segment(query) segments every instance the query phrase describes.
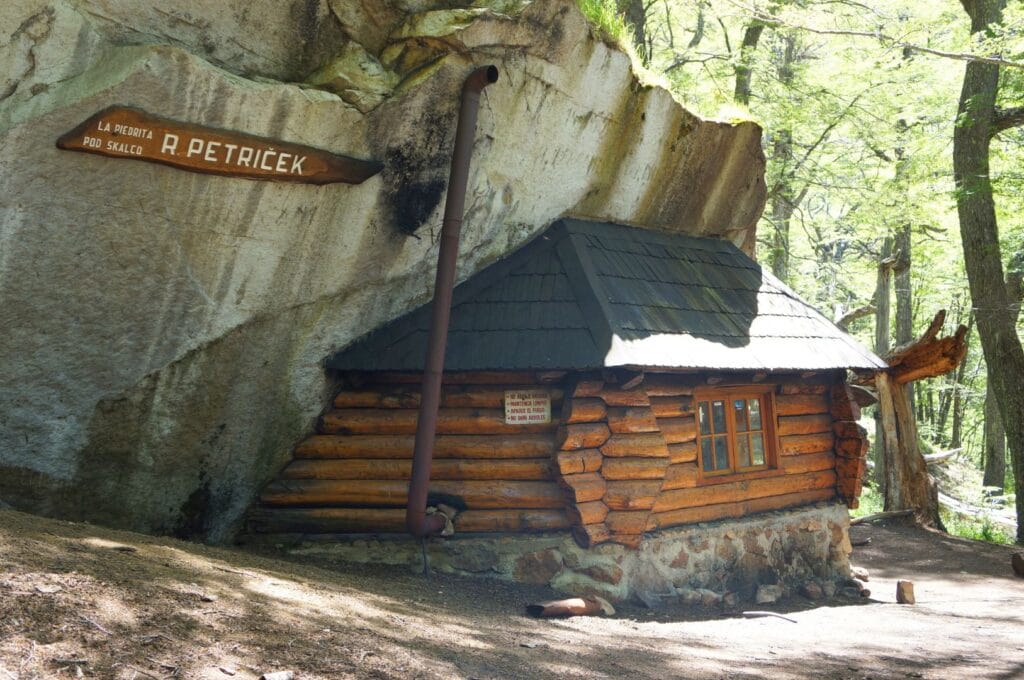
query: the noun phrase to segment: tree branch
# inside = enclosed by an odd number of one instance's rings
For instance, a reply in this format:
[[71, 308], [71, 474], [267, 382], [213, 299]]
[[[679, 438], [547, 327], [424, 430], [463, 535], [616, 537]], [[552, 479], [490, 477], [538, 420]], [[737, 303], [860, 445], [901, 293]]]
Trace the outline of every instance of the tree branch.
[[1024, 69], [1024, 62], [1011, 61], [995, 55], [981, 55], [970, 53], [945, 51], [927, 47], [897, 39], [880, 31], [865, 31], [830, 29], [819, 29], [803, 25], [791, 23], [781, 20], [754, 7], [744, 5], [737, 2], [729, 3], [748, 12], [754, 17], [774, 28], [785, 28], [802, 31], [819, 35], [830, 35], [872, 38], [877, 40], [884, 45], [903, 48], [914, 52], [961, 61], [985, 63], [1008, 68]]
[[857, 319], [872, 315], [876, 312], [876, 306], [872, 303], [849, 311], [844, 314], [833, 323], [843, 330], [848, 330], [848, 325], [853, 321]]
[[990, 136], [996, 136], [999, 132], [1017, 127], [1024, 126], [1024, 107], [1016, 107], [1005, 109], [996, 107], [994, 113], [993, 120], [990, 129]]

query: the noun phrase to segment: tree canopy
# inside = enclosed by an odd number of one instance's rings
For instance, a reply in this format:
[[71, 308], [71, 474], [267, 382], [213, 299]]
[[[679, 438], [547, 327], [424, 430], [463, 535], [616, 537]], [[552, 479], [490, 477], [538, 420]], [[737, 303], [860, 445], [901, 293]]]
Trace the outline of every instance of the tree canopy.
[[[754, 119], [763, 126], [769, 201], [759, 226], [758, 260], [879, 353], [906, 342], [926, 327], [938, 309], [948, 309], [946, 334], [962, 323], [970, 328], [968, 357], [961, 370], [917, 386], [915, 404], [922, 439], [938, 448], [960, 447], [980, 467], [1006, 454], [990, 445], [1003, 434], [985, 427], [986, 355], [995, 363], [1021, 351], [1016, 326], [1024, 255], [1024, 8], [1024, 2], [1000, 0], [947, 0], [931, 3], [892, 0], [583, 0], [580, 5], [614, 37], [631, 45], [638, 60], [691, 110], [719, 120]], [[996, 403], [1012, 411], [1009, 401], [989, 392], [989, 425], [997, 419]], [[1024, 379], [1024, 358], [1018, 375], [1005, 367], [1004, 391]], [[890, 323], [888, 304], [890, 285], [895, 299]], [[998, 481], [1013, 489], [1013, 473]], [[1017, 455], [1024, 462], [1024, 440]]]

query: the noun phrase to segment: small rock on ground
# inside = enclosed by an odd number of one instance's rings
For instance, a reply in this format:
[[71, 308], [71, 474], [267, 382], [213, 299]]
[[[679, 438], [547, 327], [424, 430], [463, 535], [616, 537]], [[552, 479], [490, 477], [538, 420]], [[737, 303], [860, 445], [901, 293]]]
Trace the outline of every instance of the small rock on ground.
[[909, 581], [899, 580], [897, 584], [896, 598], [898, 603], [903, 604], [915, 604], [916, 602], [914, 594], [914, 584]]

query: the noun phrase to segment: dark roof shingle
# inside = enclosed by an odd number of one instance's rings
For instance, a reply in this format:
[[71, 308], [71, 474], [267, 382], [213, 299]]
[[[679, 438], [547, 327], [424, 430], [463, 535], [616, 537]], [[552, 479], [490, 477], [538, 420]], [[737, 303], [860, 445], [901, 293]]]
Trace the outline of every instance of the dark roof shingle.
[[[669, 369], [818, 370], [837, 368], [881, 368], [885, 363], [825, 318], [729, 242], [611, 224], [562, 219], [518, 251], [470, 278], [455, 289], [445, 362], [445, 370], [585, 369], [627, 366]], [[349, 370], [423, 370], [430, 307], [426, 304], [358, 340], [329, 359], [328, 367]]]

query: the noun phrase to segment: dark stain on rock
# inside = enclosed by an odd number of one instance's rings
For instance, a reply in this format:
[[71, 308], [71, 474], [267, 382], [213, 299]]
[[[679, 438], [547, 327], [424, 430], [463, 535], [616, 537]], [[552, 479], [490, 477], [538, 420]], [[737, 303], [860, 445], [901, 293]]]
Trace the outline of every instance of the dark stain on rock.
[[397, 145], [386, 149], [382, 178], [384, 187], [382, 204], [390, 219], [403, 233], [414, 234], [427, 222], [442, 200], [447, 182], [451, 139], [454, 129], [454, 122], [448, 114], [429, 115], [423, 122], [424, 134], [422, 141], [414, 145]]
[[192, 492], [180, 509], [180, 519], [171, 533], [174, 537], [186, 540], [201, 540], [205, 538], [210, 527], [210, 520], [214, 512], [211, 494], [208, 481], [204, 480], [202, 484]]

